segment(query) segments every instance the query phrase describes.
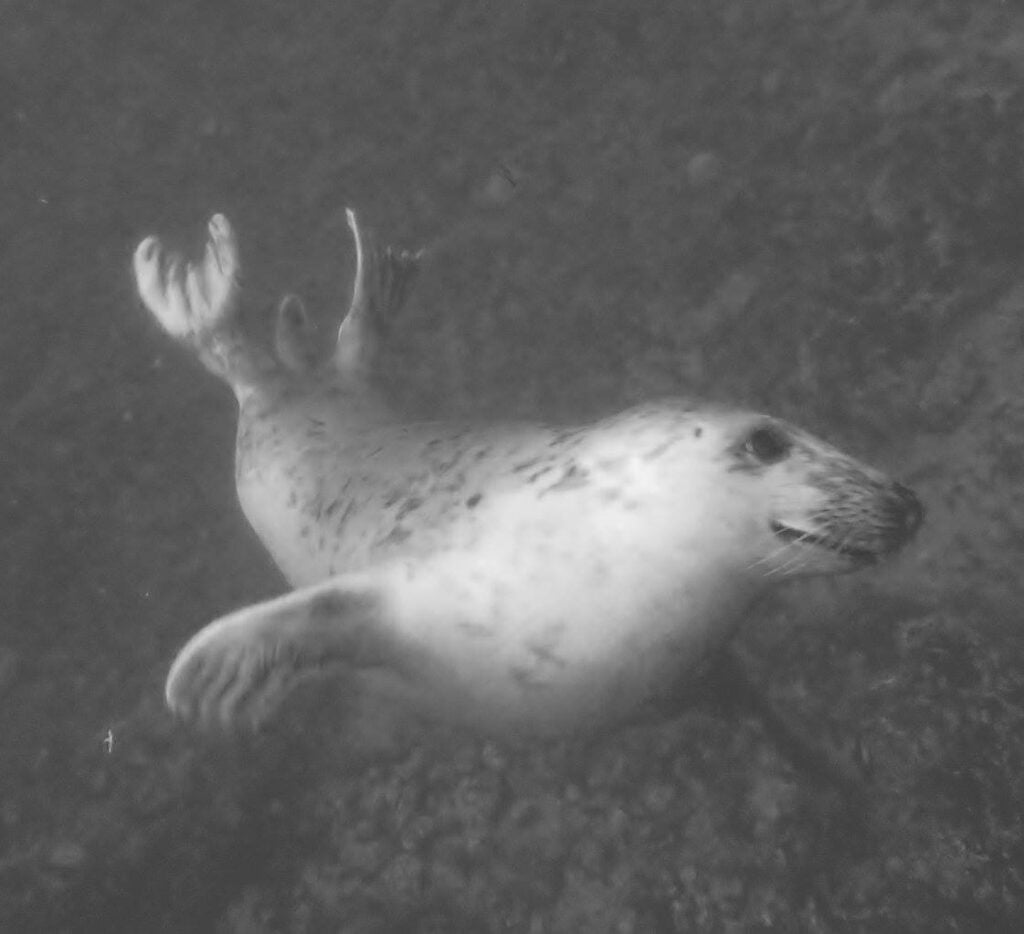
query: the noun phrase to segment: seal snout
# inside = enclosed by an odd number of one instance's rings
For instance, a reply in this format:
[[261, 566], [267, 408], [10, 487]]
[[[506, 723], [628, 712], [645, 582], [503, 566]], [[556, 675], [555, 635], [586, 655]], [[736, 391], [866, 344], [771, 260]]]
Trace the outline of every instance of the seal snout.
[[855, 475], [846, 486], [831, 491], [821, 509], [811, 516], [795, 514], [771, 521], [770, 528], [775, 536], [788, 544], [817, 552], [820, 560], [823, 553], [830, 553], [853, 566], [870, 566], [898, 551], [912, 538], [922, 523], [925, 510], [915, 493], [907, 487], [896, 482]]

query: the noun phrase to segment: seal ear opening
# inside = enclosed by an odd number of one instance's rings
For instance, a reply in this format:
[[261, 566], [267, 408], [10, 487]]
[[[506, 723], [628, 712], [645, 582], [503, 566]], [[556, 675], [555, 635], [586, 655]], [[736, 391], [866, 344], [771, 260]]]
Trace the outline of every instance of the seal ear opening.
[[355, 211], [346, 208], [346, 218], [354, 240], [356, 255], [356, 266], [351, 304], [339, 328], [333, 359], [336, 370], [343, 375], [363, 380], [370, 376], [375, 365], [379, 346], [390, 330], [394, 316], [404, 303], [417, 272], [422, 250], [413, 253], [388, 247], [380, 249], [364, 238]]

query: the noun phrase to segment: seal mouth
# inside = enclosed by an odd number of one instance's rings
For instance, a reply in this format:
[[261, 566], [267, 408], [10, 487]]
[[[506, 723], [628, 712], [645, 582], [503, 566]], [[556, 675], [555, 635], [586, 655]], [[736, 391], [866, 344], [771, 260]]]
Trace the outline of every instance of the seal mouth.
[[788, 543], [808, 545], [824, 548], [832, 552], [851, 559], [862, 564], [872, 564], [877, 562], [878, 557], [876, 553], [863, 548], [845, 544], [841, 541], [794, 528], [778, 521], [771, 521], [772, 532], [778, 537]]

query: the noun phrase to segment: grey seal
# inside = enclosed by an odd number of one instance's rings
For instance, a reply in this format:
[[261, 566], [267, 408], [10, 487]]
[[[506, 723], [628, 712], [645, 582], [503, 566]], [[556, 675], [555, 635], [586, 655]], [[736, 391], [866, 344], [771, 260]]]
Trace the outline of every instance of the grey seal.
[[796, 576], [854, 571], [891, 555], [913, 537], [923, 509], [911, 490], [789, 423], [758, 413], [677, 398], [648, 403], [583, 425], [411, 421], [390, 410], [372, 386], [377, 349], [417, 270], [418, 254], [372, 247], [349, 210], [356, 251], [355, 290], [330, 356], [318, 363], [303, 305], [291, 295], [282, 302], [273, 352], [246, 337], [239, 322], [238, 245], [226, 217], [213, 216], [203, 258], [190, 263], [149, 236], [134, 252], [134, 270], [141, 299], [163, 327], [233, 389], [239, 405], [235, 481], [244, 513], [294, 591], [238, 610], [206, 625], [181, 648], [166, 681], [166, 702], [180, 716], [206, 724], [258, 724], [270, 715], [296, 684], [312, 676], [340, 676], [361, 692], [494, 734], [552, 735], [608, 727], [693, 677], [712, 653], [729, 642], [753, 601], [769, 587]]

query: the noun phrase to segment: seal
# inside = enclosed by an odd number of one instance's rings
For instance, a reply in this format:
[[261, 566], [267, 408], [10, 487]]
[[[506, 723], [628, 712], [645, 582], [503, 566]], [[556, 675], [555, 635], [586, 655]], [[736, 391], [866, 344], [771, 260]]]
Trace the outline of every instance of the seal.
[[353, 297], [331, 353], [317, 354], [302, 301], [288, 295], [279, 308], [274, 351], [246, 337], [239, 321], [238, 244], [226, 217], [213, 216], [203, 258], [190, 263], [149, 236], [134, 252], [134, 270], [141, 299], [167, 332], [190, 347], [209, 370], [231, 385], [239, 404], [235, 481], [244, 514], [295, 591], [227, 614], [204, 627], [181, 649], [168, 674], [165, 697], [172, 711], [190, 720], [227, 727], [264, 722], [297, 684], [312, 676], [340, 676], [360, 692], [493, 734], [547, 735], [606, 728], [693, 679], [711, 654], [728, 643], [752, 602], [769, 587], [800, 575], [842, 573], [874, 564], [906, 544], [921, 523], [923, 508], [909, 489], [785, 421], [757, 413], [675, 399], [648, 403], [588, 424], [414, 422], [393, 413], [373, 386], [378, 347], [394, 321], [418, 266], [418, 254], [372, 247], [351, 211], [347, 214], [357, 253]]

